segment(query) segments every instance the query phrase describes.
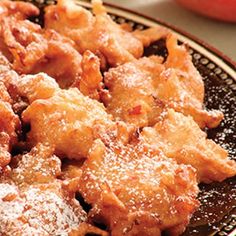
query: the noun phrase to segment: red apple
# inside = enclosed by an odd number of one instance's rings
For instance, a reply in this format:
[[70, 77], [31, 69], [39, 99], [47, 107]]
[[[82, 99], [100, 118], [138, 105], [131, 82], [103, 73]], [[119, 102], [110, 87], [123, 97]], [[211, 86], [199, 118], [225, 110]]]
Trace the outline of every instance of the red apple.
[[199, 13], [206, 16], [217, 19], [225, 21], [234, 22], [236, 22], [236, 0], [175, 0], [178, 2], [182, 5], [189, 9]]

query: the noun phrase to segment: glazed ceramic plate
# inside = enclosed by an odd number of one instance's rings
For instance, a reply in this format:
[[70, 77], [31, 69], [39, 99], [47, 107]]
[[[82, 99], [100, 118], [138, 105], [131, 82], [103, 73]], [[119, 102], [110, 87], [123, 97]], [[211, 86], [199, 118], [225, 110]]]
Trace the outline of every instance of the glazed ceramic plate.
[[[193, 58], [193, 62], [203, 77], [205, 84], [205, 104], [208, 109], [219, 109], [224, 113], [225, 117], [220, 126], [214, 129], [207, 131], [208, 136], [227, 149], [231, 158], [236, 160], [236, 77], [235, 64], [204, 43], [166, 23], [142, 15], [128, 10], [107, 4], [107, 9], [113, 20], [119, 23], [128, 23], [135, 29], [142, 29], [153, 26], [162, 25], [169, 28], [177, 34], [180, 43], [187, 43], [189, 46], [189, 51]], [[199, 195], [199, 199], [201, 203], [199, 210], [194, 214], [188, 227], [183, 235], [194, 235], [198, 236], [215, 235], [236, 235], [236, 179], [235, 177], [220, 183], [215, 183], [208, 185], [200, 185], [201, 191]], [[167, 52], [165, 46], [165, 41], [161, 40], [154, 43], [146, 49], [144, 55], [148, 56], [154, 54], [165, 56]], [[89, 9], [91, 8], [90, 2], [78, 1], [79, 4]], [[46, 0], [51, 3], [54, 0]]]

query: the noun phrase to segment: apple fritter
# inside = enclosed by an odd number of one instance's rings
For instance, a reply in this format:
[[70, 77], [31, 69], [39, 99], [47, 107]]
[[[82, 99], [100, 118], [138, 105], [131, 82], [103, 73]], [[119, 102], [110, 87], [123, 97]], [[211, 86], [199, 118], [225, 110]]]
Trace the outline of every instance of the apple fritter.
[[82, 222], [85, 222], [87, 218], [86, 214], [76, 200], [67, 195], [59, 182], [53, 182], [55, 183], [32, 185], [23, 189], [19, 189], [16, 185], [7, 183], [0, 183], [0, 212], [1, 216], [0, 221], [0, 233], [7, 236], [18, 235], [68, 235], [73, 230], [77, 230]]
[[168, 107], [170, 107], [186, 115], [191, 115], [201, 128], [207, 127], [212, 128], [217, 127], [223, 118], [223, 113], [217, 110], [207, 111], [203, 108], [204, 92], [204, 84], [201, 76], [192, 62], [192, 58], [191, 58], [185, 45], [178, 45], [177, 37], [173, 34], [168, 37], [166, 42], [168, 51], [168, 56], [165, 65], [167, 69], [162, 75], [163, 77], [160, 81], [156, 93], [158, 97], [168, 103]]
[[79, 187], [82, 195], [87, 203], [92, 204], [93, 208], [89, 214], [90, 218], [103, 220], [108, 225], [112, 235], [160, 235], [161, 230], [167, 230], [175, 235], [180, 234], [188, 223], [191, 216], [198, 206], [198, 202], [196, 198], [198, 190], [195, 171], [192, 167], [184, 165], [179, 165], [171, 159], [167, 158], [157, 151], [145, 145], [119, 145], [110, 143], [108, 148], [98, 138], [89, 152], [89, 156], [82, 167], [82, 174]]
[[202, 131], [190, 116], [186, 116], [171, 109], [163, 115], [161, 120], [153, 127], [145, 127], [141, 133], [140, 139], [145, 143], [147, 143], [156, 148], [162, 150], [167, 157], [172, 158], [179, 163], [187, 164], [193, 166], [197, 171], [198, 181], [208, 183], [214, 181], [222, 181], [225, 179], [236, 175], [236, 162], [228, 158], [227, 151], [218, 145], [213, 140], [207, 139], [206, 133]]
[[163, 108], [161, 103], [158, 103], [153, 95], [155, 92], [154, 82], [154, 78], [159, 76], [164, 69], [164, 67], [161, 63], [162, 59], [156, 56], [153, 56], [148, 58], [144, 57], [134, 62], [127, 63], [115, 68], [111, 68], [107, 73], [106, 71], [104, 78], [104, 82], [109, 91], [109, 92], [102, 95], [102, 99], [105, 104], [107, 111], [115, 117], [132, 124], [138, 127], [143, 127], [155, 124]]
[[[61, 157], [66, 156], [69, 158], [85, 158], [89, 149], [91, 146], [94, 139], [98, 136], [105, 135], [109, 132], [115, 132], [116, 124], [112, 121], [112, 117], [106, 113], [105, 107], [97, 101], [85, 96], [76, 88], [72, 88], [68, 90], [64, 90], [59, 88], [52, 78], [42, 73], [38, 75], [22, 77], [18, 85], [19, 90], [22, 95], [29, 99], [31, 104], [27, 108], [22, 114], [23, 122], [30, 123], [31, 129], [28, 136], [28, 140], [31, 144], [32, 147], [39, 142], [42, 143], [48, 143], [55, 148], [55, 153]], [[44, 89], [46, 85], [47, 89]]]
[[52, 30], [44, 30], [38, 25], [26, 20], [18, 20], [6, 18], [7, 19], [2, 20], [2, 26], [4, 29], [0, 36], [9, 50], [13, 58], [13, 69], [17, 71], [20, 74], [35, 74], [39, 72], [44, 72], [55, 78], [62, 88], [68, 87], [74, 83], [74, 81], [78, 80], [81, 73], [81, 61], [82, 57], [74, 47], [74, 42], [68, 38], [62, 36]]
[[82, 62], [81, 61], [82, 72], [79, 80], [75, 81], [73, 85], [71, 86], [79, 88], [82, 94], [83, 94], [97, 100], [100, 100], [100, 91], [102, 90], [103, 84], [103, 77], [100, 70], [100, 64], [101, 64], [99, 59], [96, 55], [89, 51], [85, 51], [83, 55]]
[[25, 19], [30, 16], [35, 16], [39, 15], [39, 9], [35, 6], [32, 4], [21, 1], [15, 1], [5, 0], [1, 0], [0, 3], [0, 20], [7, 17], [12, 17], [16, 19]]
[[152, 31], [148, 30], [144, 39], [145, 31], [140, 34], [138, 31], [134, 33], [127, 31], [126, 28], [121, 25], [116, 24], [107, 13], [105, 8], [103, 7], [102, 2], [98, 0], [92, 1], [93, 5], [93, 12], [95, 16], [93, 16], [91, 12], [82, 7], [77, 5], [73, 0], [59, 0], [56, 6], [48, 6], [45, 10], [45, 28], [54, 29], [60, 33], [69, 37], [74, 40], [80, 53], [82, 53], [89, 50], [98, 55], [110, 65], [115, 66], [131, 61], [142, 56], [143, 52], [143, 44], [147, 45], [149, 43], [167, 35], [167, 30], [163, 28], [152, 29]]
[[54, 96], [58, 90], [60, 90], [59, 86], [53, 78], [44, 73], [38, 73], [40, 74], [32, 75], [25, 75], [12, 82], [12, 83], [16, 88], [19, 96], [27, 98], [27, 99], [29, 103], [30, 104], [36, 100], [41, 99], [48, 99]]
[[10, 161], [11, 157], [10, 152], [12, 148], [13, 145], [16, 144], [17, 140], [17, 131], [20, 127], [20, 121], [18, 116], [13, 112], [12, 105], [12, 100], [10, 95], [8, 92], [9, 80], [10, 76], [11, 78], [15, 78], [16, 74], [15, 73], [11, 73], [10, 66], [10, 65], [6, 58], [0, 53], [0, 171], [1, 173], [2, 168], [7, 165]]
[[0, 99], [0, 172], [2, 167], [6, 166], [10, 161], [11, 157], [10, 152], [12, 148], [13, 145], [16, 144], [17, 140], [17, 135], [16, 131], [19, 129], [20, 123], [19, 116], [15, 115], [12, 109], [10, 104], [7, 102], [5, 102]]
[[61, 173], [61, 162], [59, 158], [53, 154], [55, 150], [51, 147], [46, 145], [39, 144], [33, 148], [29, 153], [22, 155], [15, 156], [11, 163], [12, 170], [9, 176], [10, 179], [14, 181], [18, 186], [34, 184], [39, 183], [49, 183], [54, 181], [56, 177], [58, 177]]
[[172, 108], [186, 115], [191, 115], [201, 128], [208, 127], [215, 127], [219, 124], [223, 117], [222, 111], [206, 111], [203, 106], [204, 86], [201, 76], [192, 63], [191, 58], [184, 46], [178, 46], [175, 36], [172, 36], [167, 38], [167, 46], [169, 54], [165, 63], [163, 64], [160, 58], [156, 56], [152, 56], [148, 58], [144, 57], [138, 60], [124, 64], [115, 68], [111, 68], [104, 76], [104, 82], [109, 91], [104, 92], [102, 99], [106, 106], [108, 111], [115, 117], [117, 117], [126, 122], [133, 124], [137, 127], [151, 126], [155, 124], [158, 119], [161, 112], [167, 108]]
[[79, 203], [75, 198], [75, 189], [68, 188], [67, 183], [56, 179], [61, 173], [61, 163], [59, 158], [53, 154], [53, 148], [44, 144], [39, 144], [28, 153], [14, 157], [11, 163], [11, 169], [6, 170], [1, 176], [0, 191], [0, 233], [7, 236], [18, 235], [85, 235], [88, 233], [102, 235], [107, 235], [107, 233], [87, 223], [87, 215], [82, 208]]
[[[0, 34], [1, 36], [5, 30], [5, 28], [3, 22], [6, 18], [14, 18], [14, 21], [18, 20], [22, 20], [25, 19], [30, 16], [35, 16], [39, 14], [39, 9], [32, 4], [24, 2], [19, 1], [15, 1], [1, 0], [0, 3]], [[4, 39], [0, 36], [0, 52], [1, 52], [11, 61], [13, 60], [12, 56], [9, 50], [9, 49], [4, 42]]]

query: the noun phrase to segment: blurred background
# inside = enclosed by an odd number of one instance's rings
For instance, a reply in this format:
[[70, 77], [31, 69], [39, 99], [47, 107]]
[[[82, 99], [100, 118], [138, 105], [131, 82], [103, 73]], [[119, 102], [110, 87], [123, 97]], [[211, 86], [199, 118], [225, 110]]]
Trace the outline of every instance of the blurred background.
[[[224, 54], [229, 57], [236, 62], [236, 23], [230, 23], [217, 20], [211, 19], [188, 10], [180, 5], [174, 0], [121, 0], [117, 1], [113, 0], [103, 0], [106, 2], [111, 3], [140, 12], [143, 14], [156, 18], [158, 18], [179, 28], [193, 35], [198, 37], [219, 50]], [[198, 0], [198, 2], [204, 1], [213, 2], [221, 2], [222, 4], [227, 4], [227, 1], [232, 1], [235, 6], [223, 5], [223, 8], [228, 7], [232, 10], [236, 5], [236, 0], [202, 0]], [[211, 10], [203, 3], [200, 10], [202, 10], [207, 13]], [[228, 12], [220, 12], [222, 18], [229, 18]], [[234, 9], [235, 17], [235, 22], [236, 22], [236, 8]], [[190, 2], [190, 0], [185, 0], [185, 2]], [[218, 11], [221, 9], [220, 7]]]

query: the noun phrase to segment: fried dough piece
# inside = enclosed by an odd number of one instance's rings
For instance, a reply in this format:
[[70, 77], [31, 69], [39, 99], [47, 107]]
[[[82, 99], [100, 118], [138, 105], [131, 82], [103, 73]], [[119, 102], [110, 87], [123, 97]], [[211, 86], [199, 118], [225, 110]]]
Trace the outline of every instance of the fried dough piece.
[[[168, 103], [168, 107], [174, 108], [177, 111], [182, 113], [186, 115], [191, 115], [201, 128], [207, 127], [212, 128], [217, 127], [223, 118], [223, 113], [217, 110], [207, 111], [203, 109], [204, 91], [204, 84], [201, 76], [193, 64], [190, 56], [185, 45], [178, 46], [176, 35], [170, 35], [167, 40], [168, 57], [165, 63], [167, 70], [162, 74], [163, 78], [160, 80], [160, 84], [156, 87], [157, 89], [156, 93], [158, 97]], [[174, 68], [174, 73], [172, 69], [172, 68]]]
[[19, 129], [20, 123], [18, 116], [14, 114], [10, 104], [1, 100], [0, 101], [0, 170], [10, 162], [11, 157], [10, 152], [12, 147], [17, 141], [17, 137], [16, 130]]
[[[80, 53], [82, 53], [88, 50], [105, 58], [109, 65], [116, 66], [133, 60], [142, 56], [143, 52], [143, 40], [145, 45], [149, 43], [167, 35], [167, 30], [163, 28], [159, 28], [152, 30], [152, 37], [148, 38], [149, 30], [145, 39], [144, 37], [137, 32], [133, 34], [114, 22], [107, 13], [105, 9], [102, 5], [102, 2], [98, 0], [92, 1], [93, 5], [93, 12], [95, 16], [90, 12], [82, 7], [75, 4], [74, 0], [59, 0], [56, 6], [50, 6], [45, 9], [45, 28], [54, 29], [60, 33], [67, 36], [75, 41]], [[144, 30], [143, 34], [145, 34]]]
[[2, 37], [13, 57], [13, 69], [22, 74], [35, 74], [39, 72], [44, 72], [56, 79], [60, 86], [64, 88], [72, 85], [74, 81], [78, 80], [81, 73], [81, 61], [82, 57], [74, 48], [74, 42], [71, 40], [60, 35], [52, 30], [44, 30], [38, 25], [26, 20], [5, 19], [3, 22], [4, 31], [2, 33]]
[[[31, 103], [23, 113], [22, 116], [23, 121], [31, 124], [31, 130], [29, 134], [28, 139], [32, 146], [39, 142], [48, 143], [55, 148], [56, 154], [60, 156], [66, 156], [69, 158], [82, 158], [86, 157], [88, 151], [96, 135], [106, 134], [109, 130], [109, 132], [115, 127], [115, 123], [112, 121], [111, 116], [107, 114], [103, 104], [84, 96], [78, 89], [74, 88], [67, 90], [60, 89], [53, 80], [53, 79], [41, 73], [41, 74], [33, 76], [25, 76], [18, 85], [19, 91], [23, 91], [23, 95], [29, 99]], [[43, 89], [47, 86], [47, 90]]]
[[17, 141], [17, 136], [16, 131], [19, 129], [20, 123], [18, 116], [14, 114], [11, 104], [12, 104], [12, 100], [9, 94], [7, 89], [9, 80], [8, 82], [9, 77], [10, 77], [14, 78], [15, 74], [15, 73], [12, 72], [11, 74], [10, 65], [5, 57], [0, 53], [0, 170], [10, 162], [11, 156], [9, 152], [10, 152], [12, 147]]
[[86, 51], [83, 55], [82, 62], [81, 61], [82, 72], [81, 76], [79, 80], [74, 82], [73, 87], [77, 87], [83, 94], [97, 100], [100, 100], [100, 93], [98, 93], [102, 90], [103, 82], [102, 83], [103, 79], [100, 69], [100, 61], [98, 57], [91, 52], [90, 51]]
[[67, 194], [62, 188], [60, 182], [56, 182], [48, 184], [32, 185], [27, 188], [20, 190], [15, 184], [0, 183], [0, 212], [1, 216], [0, 221], [0, 233], [7, 236], [14, 235], [54, 235], [69, 235], [70, 232], [79, 228], [80, 223], [86, 221], [86, 214], [76, 200], [67, 195]]
[[102, 96], [102, 99], [106, 106], [108, 111], [115, 117], [119, 118], [138, 127], [151, 126], [155, 124], [159, 117], [159, 115], [165, 108], [172, 108], [186, 115], [191, 115], [201, 128], [207, 127], [211, 128], [217, 126], [223, 117], [222, 112], [213, 110], [208, 112], [203, 108], [204, 86], [201, 76], [191, 62], [191, 58], [186, 49], [182, 46], [177, 46], [176, 36], [172, 36], [167, 39], [167, 44], [169, 55], [165, 63], [161, 65], [161, 59], [155, 56], [144, 58], [110, 69], [104, 76], [104, 82], [109, 91], [107, 96]]
[[57, 177], [61, 174], [61, 162], [59, 158], [53, 154], [54, 150], [52, 147], [40, 144], [36, 145], [29, 153], [23, 155], [15, 156], [12, 164], [10, 165], [14, 167], [10, 174], [10, 178], [19, 186], [28, 184], [43, 183], [49, 183], [53, 181]]
[[83, 210], [79, 203], [75, 198], [75, 191], [70, 191], [73, 189], [68, 189], [67, 184], [62, 181], [56, 179], [61, 173], [60, 167], [61, 163], [59, 158], [52, 154], [54, 150], [50, 147], [42, 144], [37, 144], [29, 153], [15, 157], [11, 164], [12, 170], [5, 171], [1, 177], [0, 190], [0, 234], [8, 236], [13, 235], [19, 236], [24, 235], [85, 235], [88, 233], [94, 233], [100, 235], [107, 235], [107, 233], [87, 223], [87, 215]]
[[[2, 22], [4, 19], [9, 18], [9, 17], [14, 18], [15, 22], [17, 20], [21, 20], [25, 19], [30, 16], [35, 16], [39, 14], [39, 9], [32, 4], [24, 2], [16, 1], [1, 0], [0, 3], [0, 36], [5, 30], [5, 28]], [[2, 37], [0, 37], [0, 51], [11, 61], [13, 60], [12, 56], [4, 41]]]
[[153, 95], [155, 92], [154, 82], [154, 78], [159, 76], [164, 69], [164, 67], [161, 63], [162, 59], [156, 56], [153, 56], [148, 58], [144, 57], [134, 62], [127, 63], [116, 68], [112, 68], [105, 74], [104, 78], [105, 84], [109, 91], [108, 98], [103, 96], [102, 97], [105, 104], [108, 112], [126, 122], [133, 124], [137, 127], [142, 127], [155, 124], [161, 111], [162, 111], [162, 106], [158, 107], [158, 103], [155, 99]]
[[18, 80], [18, 76], [16, 72], [12, 70], [12, 66], [11, 64], [3, 54], [3, 53], [0, 52], [0, 100], [1, 100], [8, 103], [12, 105], [13, 104], [13, 100], [11, 96], [13, 94], [10, 94], [11, 86], [13, 83], [13, 81], [17, 81]]
[[111, 231], [111, 235], [159, 235], [163, 229], [176, 234], [180, 234], [188, 223], [192, 213], [196, 210], [198, 203], [196, 199], [198, 192], [196, 177], [194, 169], [189, 166], [179, 165], [172, 160], [165, 157], [161, 154], [150, 148], [143, 145], [116, 145], [110, 143], [110, 147], [106, 147], [100, 140], [96, 140], [90, 151], [89, 156], [82, 167], [83, 174], [81, 178], [79, 187], [82, 195], [87, 203], [92, 204], [93, 207], [90, 213], [90, 217], [94, 218], [103, 219]]
[[229, 160], [227, 152], [213, 141], [206, 138], [206, 133], [202, 131], [190, 116], [186, 116], [171, 109], [163, 115], [162, 120], [153, 127], [147, 127], [142, 130], [140, 140], [162, 150], [166, 156], [172, 158], [180, 163], [191, 165], [197, 170], [198, 181], [201, 182], [209, 183], [213, 181], [222, 181], [225, 179], [236, 175], [236, 162], [232, 160]]
[[20, 78], [14, 82], [13, 81], [14, 86], [16, 86], [19, 96], [27, 98], [30, 104], [36, 100], [41, 99], [48, 99], [54, 96], [58, 90], [60, 90], [59, 86], [53, 78], [44, 73], [38, 73], [40, 74], [32, 75], [25, 75]]
[[34, 16], [39, 15], [39, 9], [32, 4], [21, 1], [17, 1], [1, 0], [0, 5], [0, 20], [3, 18], [9, 17], [13, 17], [16, 19], [25, 19], [30, 16]]

